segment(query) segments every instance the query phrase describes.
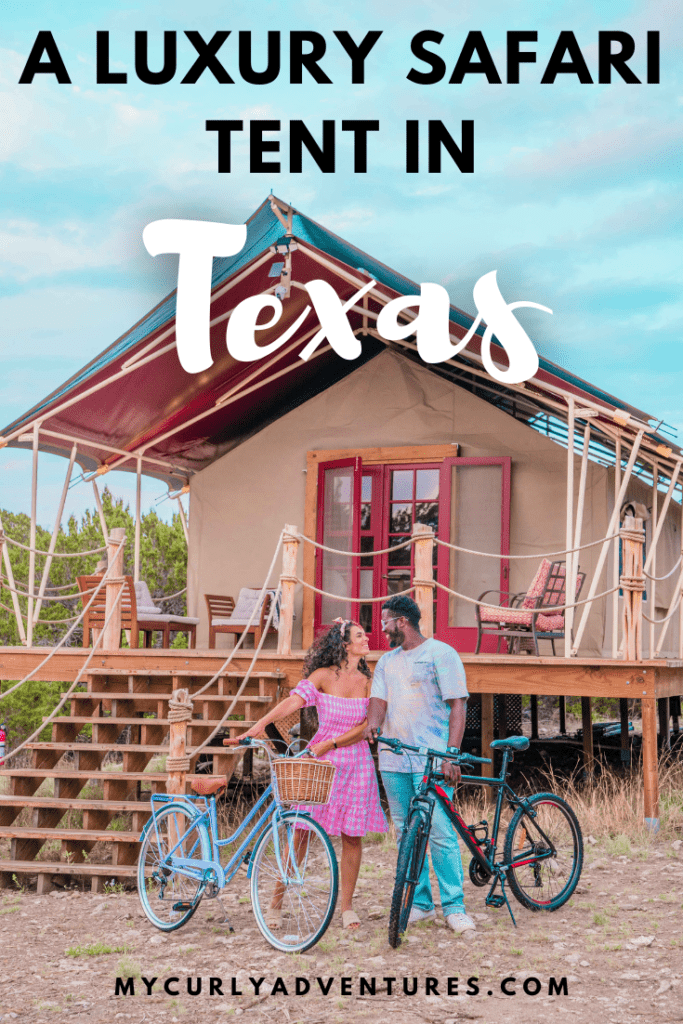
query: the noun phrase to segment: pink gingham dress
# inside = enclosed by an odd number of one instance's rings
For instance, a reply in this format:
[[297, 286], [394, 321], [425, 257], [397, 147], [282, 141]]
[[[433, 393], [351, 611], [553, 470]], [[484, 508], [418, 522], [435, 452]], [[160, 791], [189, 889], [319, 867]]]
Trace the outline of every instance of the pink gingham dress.
[[[387, 832], [387, 823], [380, 804], [378, 784], [373, 760], [367, 740], [361, 740], [355, 744], [330, 750], [323, 758], [338, 765], [329, 803], [322, 806], [302, 807], [331, 835], [363, 836], [369, 832]], [[343, 698], [321, 692], [308, 680], [303, 680], [291, 692], [305, 700], [305, 707], [316, 706], [319, 718], [319, 728], [310, 744], [339, 737], [363, 721], [366, 716], [369, 698]]]

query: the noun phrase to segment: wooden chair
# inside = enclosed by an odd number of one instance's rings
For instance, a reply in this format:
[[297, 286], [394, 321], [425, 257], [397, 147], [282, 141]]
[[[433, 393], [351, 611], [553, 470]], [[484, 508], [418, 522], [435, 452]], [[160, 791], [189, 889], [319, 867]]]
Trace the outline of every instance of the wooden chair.
[[[154, 632], [162, 632], [162, 647], [166, 648], [170, 647], [170, 636], [171, 632], [188, 631], [188, 645], [193, 648], [196, 643], [196, 629], [199, 619], [187, 617], [160, 614], [152, 603], [147, 585], [143, 582], [141, 594], [149, 599], [149, 605], [138, 605], [137, 591], [140, 591], [141, 583], [134, 584], [132, 576], [124, 576], [123, 595], [120, 603], [121, 615], [121, 629], [126, 632], [131, 648], [139, 647], [139, 632], [144, 633], [144, 647], [151, 647]], [[83, 621], [83, 647], [90, 646], [90, 630], [93, 630], [93, 643], [105, 624], [106, 583], [101, 589], [85, 614]], [[96, 588], [102, 577], [98, 576], [81, 576], [77, 578], [83, 606], [87, 606], [92, 597], [92, 591]]]
[[[236, 643], [238, 636], [242, 634], [249, 619], [255, 603], [260, 595], [261, 588], [241, 588], [236, 604], [232, 596], [204, 594], [208, 610], [209, 628], [209, 648], [216, 648], [216, 637], [218, 633], [234, 634]], [[267, 590], [259, 612], [255, 615], [254, 620], [248, 630], [248, 635], [253, 636], [253, 646], [257, 647], [263, 635], [273, 598], [275, 593]], [[277, 608], [269, 629], [277, 630]]]
[[[549, 639], [555, 656], [555, 640], [564, 639], [564, 611], [553, 612], [553, 607], [565, 605], [566, 565], [564, 561], [551, 562], [543, 558], [528, 591], [510, 596], [507, 606], [501, 605], [497, 606], [478, 604], [476, 608], [478, 635], [475, 653], [479, 653], [483, 635], [498, 636], [498, 646], [503, 638], [518, 649], [527, 641], [538, 656], [538, 639]], [[575, 601], [579, 597], [586, 574], [579, 571], [577, 575]], [[479, 596], [480, 603], [489, 594], [502, 592], [488, 589]]]

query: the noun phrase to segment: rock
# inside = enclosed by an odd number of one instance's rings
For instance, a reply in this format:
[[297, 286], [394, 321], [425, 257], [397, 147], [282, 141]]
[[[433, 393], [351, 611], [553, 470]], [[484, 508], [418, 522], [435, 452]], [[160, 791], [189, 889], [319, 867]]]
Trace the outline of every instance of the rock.
[[580, 966], [585, 968], [590, 966], [589, 962], [585, 960], [581, 960], [579, 963]]
[[593, 846], [597, 845], [597, 841], [592, 835], [588, 835], [585, 840], [589, 845]]
[[641, 936], [634, 938], [630, 940], [630, 944], [637, 947], [647, 947], [651, 946], [654, 941], [655, 937], [654, 935], [652, 936]]
[[678, 853], [683, 845], [683, 840], [677, 839], [672, 842], [671, 845], [673, 850]]
[[489, 960], [482, 960], [481, 962], [481, 966], [485, 968], [493, 968], [493, 961]]
[[387, 916], [387, 911], [378, 907], [369, 909], [367, 916], [369, 920], [379, 920]]

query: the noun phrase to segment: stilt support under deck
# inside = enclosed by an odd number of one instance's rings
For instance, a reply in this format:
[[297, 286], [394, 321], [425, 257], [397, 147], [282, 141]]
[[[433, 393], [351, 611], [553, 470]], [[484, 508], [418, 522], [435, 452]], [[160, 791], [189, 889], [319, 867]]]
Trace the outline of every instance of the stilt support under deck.
[[644, 785], [644, 818], [646, 827], [655, 832], [659, 830], [659, 801], [657, 751], [657, 720], [656, 697], [643, 697], [641, 701], [642, 713], [642, 754]]
[[631, 760], [629, 726], [628, 703], [627, 698], [619, 698], [620, 716], [620, 734], [621, 760], [624, 765], [630, 766]]
[[566, 735], [566, 698], [563, 696], [559, 696], [558, 700], [559, 716], [559, 729], [561, 735]]
[[531, 735], [532, 740], [538, 739], [538, 697], [535, 695], [531, 695], [530, 700]]
[[670, 714], [670, 701], [669, 697], [663, 697], [658, 699], [658, 707], [659, 729], [660, 744], [662, 752], [670, 750], [670, 728], [669, 724]]
[[594, 753], [592, 719], [592, 701], [590, 697], [581, 697], [582, 721], [583, 743], [584, 765], [584, 773], [592, 775], [593, 769]]
[[494, 738], [494, 695], [490, 693], [481, 693], [481, 756], [491, 758], [491, 764], [482, 765], [482, 774], [487, 777], [492, 777], [494, 773], [494, 768], [493, 759], [494, 753], [490, 745]]

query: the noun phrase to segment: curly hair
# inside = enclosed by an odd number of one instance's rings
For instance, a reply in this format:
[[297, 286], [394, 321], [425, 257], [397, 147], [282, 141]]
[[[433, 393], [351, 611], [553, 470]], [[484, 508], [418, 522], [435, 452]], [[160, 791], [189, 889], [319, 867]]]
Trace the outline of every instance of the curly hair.
[[[315, 669], [322, 668], [336, 667], [337, 675], [347, 660], [346, 644], [350, 641], [351, 627], [360, 625], [352, 620], [341, 623], [335, 623], [328, 629], [319, 633], [306, 655], [303, 666], [304, 677], [308, 677]], [[360, 658], [358, 670], [369, 679], [372, 675], [364, 658]]]
[[390, 611], [397, 617], [404, 617], [414, 629], [419, 629], [421, 614], [419, 607], [416, 602], [406, 595], [396, 595], [391, 597], [383, 603], [382, 608]]

